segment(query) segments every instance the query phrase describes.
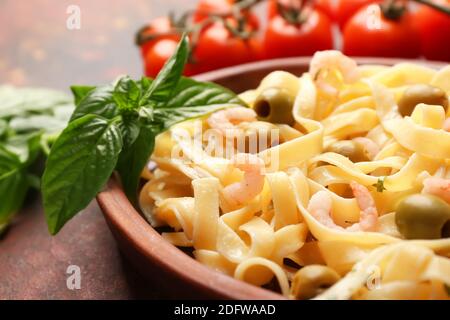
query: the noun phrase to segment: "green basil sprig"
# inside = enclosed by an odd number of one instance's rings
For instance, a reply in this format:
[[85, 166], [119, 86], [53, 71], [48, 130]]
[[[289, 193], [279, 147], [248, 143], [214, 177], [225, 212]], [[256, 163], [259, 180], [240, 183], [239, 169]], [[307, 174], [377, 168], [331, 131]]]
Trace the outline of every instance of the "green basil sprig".
[[246, 106], [234, 93], [213, 83], [203, 83], [181, 76], [188, 56], [189, 47], [188, 38], [183, 36], [174, 55], [170, 58], [154, 80], [146, 78], [135, 81], [126, 76], [121, 78], [113, 85], [97, 87], [77, 86], [71, 88], [75, 96], [76, 108], [71, 117], [70, 123], [62, 132], [52, 147], [42, 180], [42, 189], [44, 206], [48, 227], [51, 234], [56, 234], [64, 224], [87, 205], [103, 187], [107, 180], [115, 170], [119, 173], [124, 190], [130, 200], [135, 204], [140, 175], [153, 151], [156, 136], [177, 123], [207, 114], [231, 105]]
[[40, 155], [45, 154], [53, 140], [53, 136], [58, 134], [66, 125], [74, 108], [71, 97], [61, 92], [47, 89], [33, 88], [19, 88], [4, 85], [0, 87], [0, 234], [8, 226], [15, 214], [22, 206], [26, 195], [30, 187], [40, 189], [40, 175], [42, 171], [41, 159]]

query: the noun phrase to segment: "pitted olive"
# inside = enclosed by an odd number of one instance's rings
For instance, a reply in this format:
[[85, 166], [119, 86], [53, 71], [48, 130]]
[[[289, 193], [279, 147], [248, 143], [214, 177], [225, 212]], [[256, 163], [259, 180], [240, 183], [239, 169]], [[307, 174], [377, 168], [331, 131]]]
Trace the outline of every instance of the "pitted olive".
[[430, 85], [422, 84], [417, 84], [409, 87], [405, 90], [403, 94], [398, 103], [398, 107], [399, 113], [403, 116], [410, 116], [417, 104], [422, 103], [433, 105], [441, 105], [446, 113], [448, 106], [448, 98], [445, 92], [439, 88]]
[[256, 99], [253, 107], [257, 115], [260, 120], [269, 122], [273, 123], [293, 125], [295, 121], [293, 115], [292, 111], [294, 102], [292, 97], [287, 90], [280, 88], [269, 88], [262, 91]]
[[450, 205], [440, 198], [435, 196], [424, 194], [415, 194], [406, 197], [399, 202], [396, 209], [395, 217], [395, 221], [399, 231], [406, 239], [437, 239], [449, 236], [448, 232], [450, 220]]
[[298, 299], [311, 299], [330, 287], [338, 281], [339, 281], [340, 277], [338, 273], [332, 269], [326, 266], [320, 265], [309, 265], [298, 270], [293, 279], [291, 293], [292, 297]]
[[370, 161], [369, 157], [363, 145], [360, 143], [350, 140], [342, 140], [334, 143], [329, 146], [325, 151], [337, 153], [349, 158], [353, 162]]

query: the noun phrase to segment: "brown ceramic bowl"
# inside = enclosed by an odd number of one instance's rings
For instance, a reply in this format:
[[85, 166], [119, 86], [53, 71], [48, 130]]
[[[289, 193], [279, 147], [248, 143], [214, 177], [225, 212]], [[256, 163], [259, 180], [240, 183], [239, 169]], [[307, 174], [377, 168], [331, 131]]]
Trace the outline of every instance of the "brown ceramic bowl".
[[[116, 179], [112, 178], [104, 190], [97, 198], [109, 226], [125, 256], [131, 261], [142, 274], [163, 286], [175, 292], [174, 296], [186, 298], [227, 299], [284, 299], [281, 295], [237, 280], [210, 269], [196, 261], [179, 249], [164, 240], [156, 230], [152, 228], [127, 199]], [[262, 78], [270, 72], [276, 70], [284, 70], [299, 75], [308, 70], [309, 58], [289, 58], [257, 62], [206, 73], [195, 77], [203, 81], [212, 81], [227, 87], [236, 92], [241, 92], [248, 89], [257, 87]], [[358, 64], [380, 64], [391, 65], [405, 60], [373, 58], [357, 58]], [[426, 62], [425, 64], [438, 67], [443, 64]], [[425, 63], [420, 61], [413, 62]]]

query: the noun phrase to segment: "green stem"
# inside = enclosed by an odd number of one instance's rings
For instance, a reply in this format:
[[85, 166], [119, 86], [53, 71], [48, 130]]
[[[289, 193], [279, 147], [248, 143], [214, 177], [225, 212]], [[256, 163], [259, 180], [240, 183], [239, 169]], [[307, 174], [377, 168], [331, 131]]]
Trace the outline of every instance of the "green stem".
[[450, 15], [450, 7], [448, 7], [442, 6], [429, 0], [410, 0], [427, 6], [428, 6], [432, 8], [448, 15]]
[[50, 153], [50, 146], [56, 141], [59, 136], [61, 132], [56, 132], [58, 133], [49, 134], [45, 134], [42, 136], [40, 144], [43, 152], [48, 157]]
[[42, 139], [40, 145], [41, 143], [41, 148], [46, 157], [48, 157], [50, 154], [50, 147], [48, 143], [45, 139]]
[[244, 10], [242, 9], [247, 9], [263, 1], [264, 0], [243, 0], [239, 2], [235, 5], [240, 8], [238, 9]]
[[309, 3], [311, 1], [307, 0], [302, 0], [297, 4], [299, 5], [294, 7], [286, 6], [283, 5], [279, 2], [277, 2], [277, 7], [280, 15], [290, 24], [292, 24], [297, 26], [301, 26], [308, 18], [308, 17], [305, 13], [305, 9]]
[[405, 12], [406, 10], [406, 4], [397, 0], [385, 0], [385, 1], [379, 4], [381, 10], [384, 17], [391, 20], [397, 20], [401, 18]]

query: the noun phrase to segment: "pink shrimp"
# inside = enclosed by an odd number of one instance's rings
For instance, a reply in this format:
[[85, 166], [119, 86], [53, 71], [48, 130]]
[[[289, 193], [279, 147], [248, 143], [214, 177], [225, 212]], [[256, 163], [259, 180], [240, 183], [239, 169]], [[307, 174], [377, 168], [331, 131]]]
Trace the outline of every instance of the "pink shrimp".
[[223, 196], [228, 202], [234, 206], [237, 206], [249, 201], [259, 194], [262, 190], [264, 185], [264, 173], [263, 175], [264, 164], [263, 160], [256, 156], [256, 155], [244, 153], [239, 153], [233, 159], [233, 163], [237, 169], [244, 171], [244, 177], [242, 181], [231, 184], [227, 186], [223, 189]]
[[429, 194], [437, 196], [444, 200], [448, 203], [450, 204], [450, 179], [446, 179], [437, 177], [429, 177], [431, 178], [427, 178], [423, 181], [424, 189], [423, 187], [423, 192]]
[[256, 118], [257, 116], [254, 110], [249, 108], [241, 107], [234, 107], [221, 110], [214, 113], [209, 117], [207, 121], [210, 127], [214, 129], [219, 130], [223, 135], [232, 134], [235, 129], [235, 124], [242, 122], [252, 122], [257, 120]]
[[450, 117], [446, 119], [443, 126], [443, 130], [448, 131], [446, 132], [450, 132]]
[[351, 182], [350, 186], [357, 201], [359, 208], [361, 209], [359, 222], [348, 227], [344, 228], [335, 224], [330, 215], [332, 207], [332, 197], [325, 191], [320, 191], [314, 194], [311, 198], [308, 206], [308, 210], [314, 218], [322, 224], [330, 228], [354, 232], [355, 231], [373, 231], [377, 225], [378, 215], [374, 200], [367, 188], [355, 182]]
[[337, 69], [341, 74], [345, 81], [345, 82], [350, 83], [356, 82], [360, 77], [356, 62], [352, 59], [346, 56], [339, 51], [333, 50], [324, 51], [316, 52], [313, 57], [310, 63], [310, 67], [309, 72], [312, 78], [316, 78], [321, 69]]

